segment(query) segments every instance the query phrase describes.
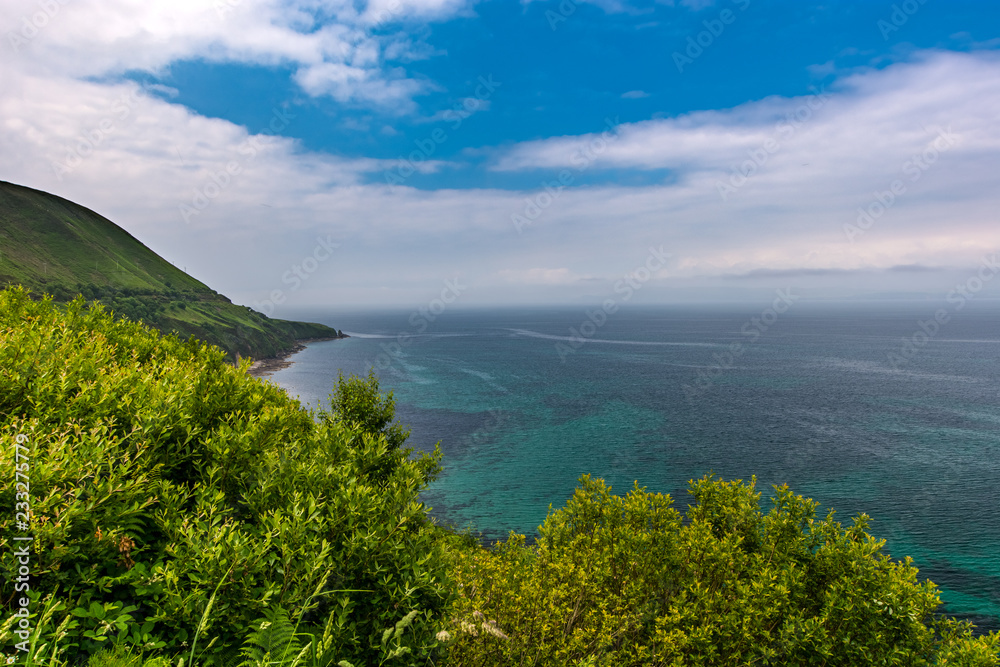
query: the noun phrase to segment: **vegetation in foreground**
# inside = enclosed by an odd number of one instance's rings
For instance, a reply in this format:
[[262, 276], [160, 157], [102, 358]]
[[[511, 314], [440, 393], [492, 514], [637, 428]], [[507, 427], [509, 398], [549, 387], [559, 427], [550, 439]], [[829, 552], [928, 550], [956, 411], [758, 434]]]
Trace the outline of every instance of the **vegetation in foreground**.
[[[100, 307], [88, 309], [81, 298], [62, 309], [50, 300], [35, 302], [22, 290], [0, 291], [0, 403], [3, 470], [13, 471], [16, 435], [26, 435], [30, 448], [30, 494], [33, 517], [32, 608], [39, 612], [32, 641], [35, 665], [79, 664], [114, 640], [129, 641], [143, 650], [200, 665], [228, 664], [245, 647], [270, 644], [292, 624], [315, 635], [319, 664], [344, 660], [357, 665], [377, 665], [397, 655], [422, 664], [441, 652], [434, 635], [450, 594], [442, 548], [417, 494], [438, 469], [438, 454], [414, 456], [402, 446], [406, 433], [392, 424], [392, 402], [378, 396], [374, 380], [342, 380], [332, 411], [314, 417], [275, 385], [259, 382], [229, 364], [219, 349], [160, 335], [137, 323], [113, 320]], [[14, 579], [19, 565], [13, 555], [15, 487], [6, 483], [0, 492], [0, 518], [3, 620], [0, 638], [6, 650], [13, 646]]]
[[294, 350], [297, 339], [338, 337], [338, 331], [324, 325], [274, 319], [233, 302], [163, 259], [111, 221], [86, 208], [52, 194], [0, 181], [0, 286], [20, 284], [38, 293], [47, 292], [60, 302], [68, 302], [80, 293], [89, 300], [99, 300], [117, 315], [143, 322], [163, 332], [175, 332], [185, 339], [191, 335], [221, 347], [234, 359], [239, 355], [257, 359], [276, 356]]
[[391, 665], [998, 665], [999, 636], [972, 637], [971, 626], [933, 615], [940, 598], [908, 562], [890, 560], [861, 517], [845, 529], [830, 516], [816, 517], [816, 504], [779, 487], [765, 512], [753, 485], [707, 478], [691, 483], [693, 503], [682, 517], [668, 497], [636, 488], [623, 498], [587, 476], [564, 508], [550, 512], [534, 545], [517, 535], [489, 549], [434, 526], [417, 495], [439, 470], [440, 454], [415, 454], [404, 447], [407, 432], [394, 423], [392, 397], [380, 395], [375, 377], [339, 379], [328, 412], [310, 413], [279, 389], [227, 364], [221, 350], [158, 333], [76, 300], [64, 307], [17, 289], [0, 292], [0, 467], [14, 470], [16, 436], [27, 436], [34, 543], [31, 555], [31, 630], [26, 653], [17, 652], [14, 548], [16, 488], [6, 483], [0, 490], [0, 633], [4, 652], [25, 665], [108, 667]]
[[971, 625], [933, 615], [941, 601], [933, 583], [919, 583], [911, 560], [895, 561], [881, 551], [885, 542], [869, 536], [864, 515], [845, 528], [830, 515], [817, 518], [815, 502], [776, 487], [768, 510], [763, 512], [753, 483], [727, 482], [708, 477], [692, 482], [689, 491], [694, 501], [683, 516], [672, 506], [672, 498], [636, 487], [627, 496], [614, 496], [602, 481], [585, 477], [565, 507], [548, 515], [536, 545], [527, 547], [523, 536], [516, 536], [490, 550], [461, 551], [452, 572], [461, 590], [452, 610], [455, 638], [448, 653], [452, 665], [674, 665], [997, 665], [1000, 635], [973, 638]]

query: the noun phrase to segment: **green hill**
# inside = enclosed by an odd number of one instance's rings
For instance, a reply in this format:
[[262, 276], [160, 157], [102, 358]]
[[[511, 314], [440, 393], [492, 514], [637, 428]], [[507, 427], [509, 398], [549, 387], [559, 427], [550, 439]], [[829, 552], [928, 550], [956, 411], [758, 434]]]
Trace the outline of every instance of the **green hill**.
[[240, 306], [164, 260], [116, 224], [89, 209], [52, 194], [0, 181], [0, 285], [22, 284], [37, 294], [49, 293], [58, 301], [67, 301], [80, 294], [91, 300], [99, 300], [119, 315], [144, 322], [164, 332], [175, 332], [184, 338], [192, 335], [225, 349], [231, 356], [270, 357], [290, 352], [301, 339], [338, 337], [338, 332], [324, 325], [272, 319], [245, 306]]

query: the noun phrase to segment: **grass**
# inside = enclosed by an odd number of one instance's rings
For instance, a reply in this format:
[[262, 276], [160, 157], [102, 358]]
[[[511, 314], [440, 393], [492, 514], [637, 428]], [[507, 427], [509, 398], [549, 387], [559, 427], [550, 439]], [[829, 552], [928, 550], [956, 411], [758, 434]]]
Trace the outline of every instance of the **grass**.
[[193, 336], [223, 348], [232, 357], [266, 358], [294, 350], [296, 339], [337, 337], [337, 330], [318, 324], [276, 320], [234, 303], [157, 255], [122, 228], [89, 209], [49, 193], [0, 181], [0, 287], [21, 284], [37, 295], [48, 293], [63, 303], [82, 293], [86, 298], [99, 300], [120, 316], [141, 321], [165, 333], [174, 332], [183, 338]]

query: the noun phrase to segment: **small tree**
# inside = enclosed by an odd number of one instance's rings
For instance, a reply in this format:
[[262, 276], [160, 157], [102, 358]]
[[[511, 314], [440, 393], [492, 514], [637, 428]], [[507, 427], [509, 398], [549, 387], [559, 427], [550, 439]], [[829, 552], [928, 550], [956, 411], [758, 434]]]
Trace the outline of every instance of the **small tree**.
[[373, 435], [384, 435], [386, 439], [393, 447], [398, 448], [404, 443], [410, 432], [399, 424], [394, 422], [395, 412], [393, 393], [380, 394], [378, 379], [372, 370], [365, 379], [353, 375], [346, 378], [340, 372], [330, 399], [332, 412], [327, 416], [331, 422], [341, 422], [352, 425], [361, 431]]
[[813, 665], [836, 666], [999, 665], [1000, 634], [972, 637], [972, 625], [934, 615], [941, 601], [934, 583], [920, 583], [910, 560], [895, 561], [882, 551], [884, 542], [869, 535], [864, 514], [845, 528], [831, 514], [816, 516], [817, 503], [776, 486], [769, 511], [762, 511], [753, 483], [727, 482], [708, 477], [690, 483], [694, 501], [682, 518], [669, 496], [649, 493], [637, 486], [626, 496], [614, 496], [602, 481], [584, 476], [566, 507], [549, 513], [534, 546], [517, 534], [491, 550], [471, 549], [460, 552], [453, 573], [461, 587], [451, 626], [450, 665], [627, 666]]
[[[359, 454], [359, 460], [367, 459], [369, 463], [363, 472], [375, 479], [387, 479], [400, 464], [411, 457], [412, 449], [402, 447], [411, 432], [395, 421], [395, 405], [392, 392], [380, 393], [379, 382], [373, 371], [369, 371], [367, 379], [352, 375], [346, 378], [340, 373], [330, 399], [331, 411], [321, 413], [325, 422], [333, 424], [339, 423], [360, 434], [366, 434], [371, 437], [357, 440], [355, 446], [365, 451]], [[414, 462], [422, 472], [425, 483], [434, 479], [441, 469], [439, 442], [430, 456], [422, 456]]]

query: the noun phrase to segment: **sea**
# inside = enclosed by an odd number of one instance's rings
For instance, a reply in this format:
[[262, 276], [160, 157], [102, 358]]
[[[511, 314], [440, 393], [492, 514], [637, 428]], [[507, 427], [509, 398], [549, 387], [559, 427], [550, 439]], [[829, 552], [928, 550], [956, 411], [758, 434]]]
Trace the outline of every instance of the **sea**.
[[940, 585], [946, 613], [973, 621], [981, 631], [1000, 627], [1000, 301], [928, 301], [885, 301], [728, 304], [601, 307], [431, 308], [408, 310], [314, 310], [293, 315], [341, 328], [351, 338], [311, 343], [291, 358], [292, 365], [265, 376], [311, 407], [325, 406], [338, 373], [364, 375], [374, 367], [383, 390], [393, 392], [398, 419], [411, 429], [409, 446], [429, 451], [439, 442], [444, 455], [443, 471], [422, 496], [440, 522], [474, 530], [486, 540], [504, 539], [511, 531], [533, 536], [549, 510], [563, 506], [584, 473], [604, 479], [617, 493], [626, 494], [636, 483], [650, 491], [670, 493], [681, 512], [688, 506], [688, 481], [712, 473], [725, 479], [755, 480], [765, 506], [774, 484], [819, 501], [822, 513], [833, 508], [845, 526], [860, 512], [871, 516], [871, 530], [894, 558], [911, 556], [921, 575]]

